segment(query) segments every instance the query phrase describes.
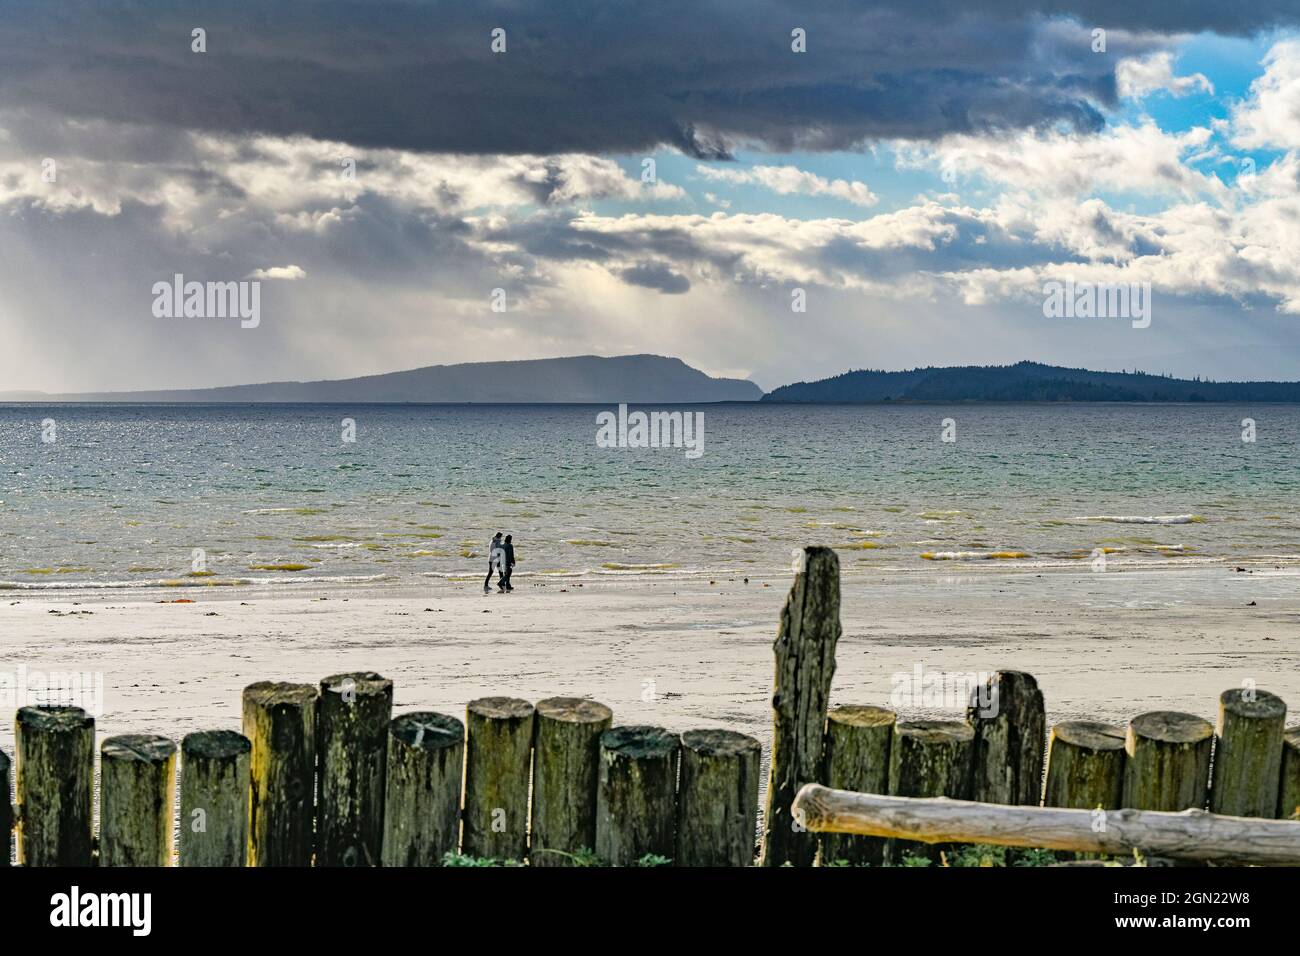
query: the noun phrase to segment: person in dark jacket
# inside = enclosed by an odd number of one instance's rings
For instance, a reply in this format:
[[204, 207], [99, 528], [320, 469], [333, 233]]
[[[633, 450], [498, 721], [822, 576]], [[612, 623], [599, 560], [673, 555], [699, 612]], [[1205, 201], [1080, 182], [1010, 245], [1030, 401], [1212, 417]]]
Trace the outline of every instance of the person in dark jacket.
[[509, 580], [515, 563], [515, 556], [512, 541], [512, 535], [506, 534], [502, 547], [504, 551], [504, 560], [501, 565], [503, 569], [499, 581], [500, 589], [504, 591], [514, 590]]

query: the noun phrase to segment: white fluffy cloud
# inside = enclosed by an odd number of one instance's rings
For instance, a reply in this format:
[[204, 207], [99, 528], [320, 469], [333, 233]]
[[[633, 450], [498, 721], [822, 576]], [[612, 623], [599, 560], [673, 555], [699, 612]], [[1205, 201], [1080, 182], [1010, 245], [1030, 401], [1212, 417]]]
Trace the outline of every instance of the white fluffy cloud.
[[1214, 86], [1202, 72], [1176, 77], [1173, 71], [1173, 54], [1167, 51], [1161, 51], [1142, 58], [1130, 58], [1121, 60], [1116, 69], [1117, 88], [1122, 97], [1139, 99], [1159, 90], [1168, 91], [1172, 96], [1180, 97], [1199, 91], [1214, 95]]
[[799, 169], [792, 165], [778, 166], [758, 165], [743, 169], [698, 165], [696, 171], [706, 179], [733, 184], [754, 184], [783, 195], [801, 194], [812, 196], [827, 196], [865, 207], [876, 205], [879, 199], [864, 182], [839, 179], [829, 180], [819, 175]]
[[1290, 40], [1274, 45], [1264, 60], [1265, 73], [1252, 83], [1249, 97], [1239, 104], [1232, 117], [1234, 129], [1233, 143], [1242, 148], [1300, 150], [1300, 40]]

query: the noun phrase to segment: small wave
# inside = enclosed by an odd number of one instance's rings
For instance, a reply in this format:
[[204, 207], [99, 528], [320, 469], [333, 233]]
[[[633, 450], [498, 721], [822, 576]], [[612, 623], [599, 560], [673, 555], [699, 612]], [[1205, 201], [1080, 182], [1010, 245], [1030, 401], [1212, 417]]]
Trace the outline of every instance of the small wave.
[[58, 581], [26, 582], [0, 581], [0, 591], [125, 590], [224, 587], [273, 585], [282, 586], [296, 583], [319, 584], [350, 584], [379, 582], [390, 578], [385, 573], [372, 575], [211, 578], [164, 579], [116, 581]]
[[1070, 519], [1074, 521], [1096, 521], [1126, 524], [1146, 524], [1169, 525], [1196, 523], [1201, 523], [1205, 520], [1202, 516], [1191, 514], [1181, 515], [1131, 516], [1081, 516]]
[[670, 563], [652, 564], [625, 564], [612, 562], [602, 563], [601, 568], [608, 571], [619, 571], [632, 572], [641, 571], [650, 572], [672, 570], [679, 569], [679, 565]]
[[923, 559], [932, 561], [945, 560], [1006, 560], [1026, 558], [1028, 553], [1020, 551], [951, 551], [947, 552], [924, 552], [919, 556]]

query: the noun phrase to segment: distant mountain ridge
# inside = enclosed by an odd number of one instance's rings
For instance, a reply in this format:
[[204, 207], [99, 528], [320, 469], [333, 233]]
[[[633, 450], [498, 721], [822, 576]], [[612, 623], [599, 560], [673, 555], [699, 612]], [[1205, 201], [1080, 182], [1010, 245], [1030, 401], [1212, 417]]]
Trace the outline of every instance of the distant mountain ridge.
[[1098, 372], [1023, 361], [1011, 366], [973, 366], [918, 369], [894, 372], [859, 370], [812, 382], [800, 382], [776, 388], [761, 400], [774, 403], [860, 403], [964, 401], [976, 402], [1232, 402], [1237, 401], [1300, 402], [1300, 382], [1215, 382], [1172, 378], [1139, 372]]
[[195, 389], [49, 394], [25, 392], [0, 395], [0, 400], [17, 401], [235, 403], [279, 402], [292, 403], [509, 403], [531, 404], [602, 403], [656, 404], [737, 401], [758, 401], [763, 391], [747, 379], [713, 378], [676, 358], [644, 354], [610, 357], [592, 355], [547, 359], [441, 365], [347, 379], [306, 382], [283, 382]]

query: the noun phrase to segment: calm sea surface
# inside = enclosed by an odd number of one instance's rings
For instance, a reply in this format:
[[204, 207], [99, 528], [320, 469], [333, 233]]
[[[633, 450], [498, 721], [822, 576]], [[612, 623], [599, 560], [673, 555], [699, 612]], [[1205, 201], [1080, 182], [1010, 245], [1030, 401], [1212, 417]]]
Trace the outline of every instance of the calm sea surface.
[[[1220, 564], [1300, 566], [1300, 408], [1292, 406], [1157, 405], [799, 406], [676, 406], [704, 416], [704, 455], [690, 460], [682, 448], [601, 448], [594, 406], [189, 406], [0, 404], [0, 589], [320, 586], [328, 582], [405, 584], [484, 574], [487, 542], [496, 529], [514, 533], [521, 576], [766, 573], [789, 567], [792, 547], [819, 542], [839, 548], [846, 572], [1080, 568], [1103, 557], [1110, 568]], [[942, 442], [943, 420], [951, 418], [956, 441]], [[1242, 441], [1246, 418], [1255, 421], [1256, 441]], [[345, 418], [355, 421], [355, 441], [344, 441]]]

